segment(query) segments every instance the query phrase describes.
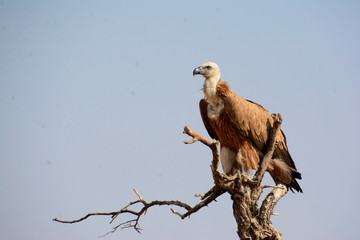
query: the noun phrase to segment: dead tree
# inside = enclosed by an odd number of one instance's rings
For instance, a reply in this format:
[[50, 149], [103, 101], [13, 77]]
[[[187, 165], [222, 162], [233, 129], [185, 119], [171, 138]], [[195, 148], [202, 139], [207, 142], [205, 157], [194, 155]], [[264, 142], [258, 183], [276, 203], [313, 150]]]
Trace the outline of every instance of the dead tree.
[[[68, 221], [62, 220], [55, 218], [54, 221], [62, 223], [75, 223], [80, 222], [90, 217], [98, 215], [107, 215], [111, 217], [110, 223], [113, 223], [118, 216], [122, 214], [127, 213], [134, 217], [129, 220], [121, 223], [115, 226], [109, 233], [112, 233], [119, 229], [132, 228], [139, 232], [142, 230], [139, 225], [140, 218], [145, 214], [148, 209], [154, 206], [161, 206], [166, 205], [171, 206], [175, 206], [185, 209], [184, 213], [177, 212], [171, 207], [171, 212], [184, 219], [212, 202], [218, 197], [226, 192], [230, 194], [233, 201], [233, 212], [237, 225], [237, 232], [240, 239], [245, 240], [263, 240], [282, 239], [282, 234], [274, 228], [271, 221], [271, 217], [274, 208], [277, 203], [287, 192], [287, 187], [281, 184], [275, 186], [261, 185], [262, 180], [268, 165], [272, 157], [276, 142], [275, 140], [282, 121], [281, 114], [273, 114], [274, 121], [274, 125], [271, 131], [264, 157], [261, 159], [259, 167], [253, 178], [239, 172], [233, 176], [230, 177], [221, 173], [218, 168], [220, 159], [218, 142], [211, 141], [191, 130], [186, 126], [183, 132], [193, 138], [189, 141], [185, 141], [186, 144], [191, 144], [200, 141], [211, 149], [213, 157], [211, 167], [214, 185], [209, 191], [204, 194], [198, 194], [194, 196], [201, 197], [201, 201], [193, 207], [181, 201], [161, 201], [157, 200], [148, 202], [134, 189], [139, 199], [129, 203], [119, 211], [107, 212], [90, 213], [80, 219]], [[264, 199], [259, 208], [259, 200], [264, 188], [272, 188], [272, 190]], [[141, 205], [142, 207], [138, 212], [129, 208], [135, 205]]]

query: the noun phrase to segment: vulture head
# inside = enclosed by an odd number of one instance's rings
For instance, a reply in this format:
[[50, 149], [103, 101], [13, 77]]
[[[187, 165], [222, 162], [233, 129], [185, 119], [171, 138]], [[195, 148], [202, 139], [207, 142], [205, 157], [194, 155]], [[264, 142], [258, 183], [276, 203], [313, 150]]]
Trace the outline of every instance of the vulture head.
[[201, 75], [207, 79], [211, 79], [214, 80], [219, 81], [221, 76], [220, 71], [220, 70], [217, 64], [213, 62], [207, 62], [194, 69], [193, 73], [194, 77], [196, 75]]

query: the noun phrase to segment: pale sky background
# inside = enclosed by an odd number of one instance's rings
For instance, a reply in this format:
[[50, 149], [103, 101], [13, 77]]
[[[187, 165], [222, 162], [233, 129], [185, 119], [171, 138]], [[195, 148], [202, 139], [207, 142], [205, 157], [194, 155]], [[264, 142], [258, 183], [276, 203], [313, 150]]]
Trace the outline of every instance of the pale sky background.
[[[185, 145], [182, 141], [190, 139], [181, 133], [185, 124], [208, 137], [199, 114], [198, 103], [203, 95], [201, 89], [204, 78], [191, 76], [193, 69], [207, 61], [216, 61], [221, 68], [223, 80], [228, 81], [235, 92], [262, 105], [271, 112], [280, 112], [284, 119], [283, 126], [290, 151], [304, 179], [299, 182], [304, 191], [303, 195], [288, 193], [274, 209], [281, 215], [272, 217], [274, 224], [284, 235], [284, 239], [300, 240], [337, 239], [359, 239], [359, 189], [360, 107], [360, 1], [119, 1], [4, 1], [0, 2], [0, 239], [9, 240], [27, 239], [52, 240], [97, 239], [117, 224], [130, 218], [121, 217], [111, 226], [109, 217], [95, 217], [81, 223], [70, 225], [53, 222], [51, 218], [70, 220], [84, 216], [89, 212], [114, 211], [137, 199], [131, 188], [136, 188], [146, 200], [180, 200], [193, 205], [199, 201], [193, 194], [205, 192], [213, 186], [210, 169], [211, 153], [203, 144]], [[188, 219], [182, 220], [166, 207], [153, 208], [141, 219], [142, 235], [131, 229], [116, 232], [104, 239], [237, 239], [236, 226], [233, 216], [230, 196], [226, 194]], [[273, 181], [268, 177], [267, 184]]]

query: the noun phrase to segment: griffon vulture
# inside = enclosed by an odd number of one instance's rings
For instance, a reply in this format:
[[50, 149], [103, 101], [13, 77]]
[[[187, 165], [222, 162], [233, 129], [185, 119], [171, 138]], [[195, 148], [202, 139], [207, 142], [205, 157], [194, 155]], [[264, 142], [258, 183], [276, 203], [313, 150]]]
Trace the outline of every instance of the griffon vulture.
[[[217, 64], [213, 62], [207, 62], [193, 70], [193, 75], [202, 75], [205, 79], [203, 90], [205, 97], [200, 102], [200, 110], [202, 119], [209, 134], [212, 138], [220, 141], [220, 159], [224, 173], [228, 175], [233, 175], [238, 170], [251, 174], [253, 170], [257, 170], [259, 165], [260, 160], [264, 154], [267, 142], [273, 123], [273, 119], [270, 113], [260, 105], [239, 96], [232, 91], [228, 83], [221, 80], [220, 70]], [[276, 183], [282, 183], [292, 190], [303, 192], [296, 179], [301, 179], [301, 174], [297, 170], [294, 162], [288, 150], [285, 136], [282, 130], [278, 133], [276, 140], [276, 147], [274, 151], [273, 157], [268, 166], [267, 170], [270, 174]]]

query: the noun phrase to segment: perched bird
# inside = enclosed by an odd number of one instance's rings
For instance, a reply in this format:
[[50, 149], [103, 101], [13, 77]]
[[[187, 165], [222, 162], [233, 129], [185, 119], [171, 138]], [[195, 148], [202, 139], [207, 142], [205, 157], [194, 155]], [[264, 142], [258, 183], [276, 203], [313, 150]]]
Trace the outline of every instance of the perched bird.
[[[224, 173], [228, 175], [234, 175], [237, 170], [244, 171], [249, 174], [258, 169], [260, 160], [265, 153], [266, 145], [274, 122], [270, 113], [260, 105], [239, 96], [232, 91], [228, 83], [221, 80], [221, 75], [220, 70], [217, 64], [213, 62], [207, 62], [193, 70], [193, 75], [202, 75], [205, 79], [203, 90], [205, 97], [200, 102], [200, 110], [202, 119], [209, 134], [212, 138], [220, 141], [220, 159]], [[282, 183], [292, 190], [303, 192], [296, 179], [301, 179], [301, 174], [297, 170], [294, 162], [288, 150], [285, 135], [281, 129], [276, 138], [276, 145], [272, 159], [269, 164], [267, 170], [270, 174], [276, 183]]]

